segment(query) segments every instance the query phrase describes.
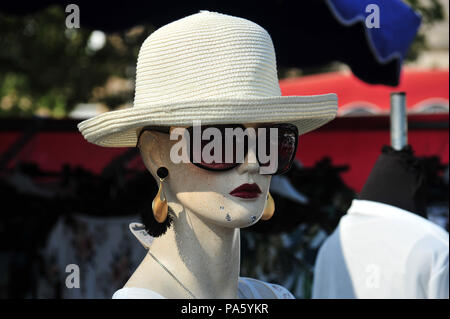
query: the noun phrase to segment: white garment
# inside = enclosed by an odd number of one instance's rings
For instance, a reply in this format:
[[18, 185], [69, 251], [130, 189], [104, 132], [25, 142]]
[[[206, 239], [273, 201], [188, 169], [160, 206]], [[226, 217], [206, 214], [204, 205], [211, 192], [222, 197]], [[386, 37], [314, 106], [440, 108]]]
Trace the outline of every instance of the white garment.
[[[250, 278], [244, 277], [239, 277], [238, 288], [238, 299], [295, 299], [295, 297], [285, 288], [281, 286]], [[145, 288], [125, 287], [115, 292], [112, 299], [166, 299], [164, 296], [154, 291]]]
[[325, 242], [319, 251], [316, 262], [313, 289], [313, 298], [449, 298], [449, 234], [442, 228], [419, 216], [404, 210], [385, 204], [362, 200], [354, 200], [346, 215], [342, 218], [337, 228]]

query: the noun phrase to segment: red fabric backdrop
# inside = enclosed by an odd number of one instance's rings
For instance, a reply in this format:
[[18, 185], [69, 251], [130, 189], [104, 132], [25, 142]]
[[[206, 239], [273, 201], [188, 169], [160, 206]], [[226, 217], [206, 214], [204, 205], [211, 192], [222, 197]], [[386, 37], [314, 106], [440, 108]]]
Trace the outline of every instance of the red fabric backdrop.
[[[311, 166], [325, 156], [330, 156], [334, 165], [350, 165], [350, 170], [343, 174], [344, 181], [357, 191], [361, 189], [384, 144], [390, 144], [389, 125], [389, 118], [384, 116], [378, 117], [338, 118], [321, 128], [300, 137], [297, 157], [306, 166]], [[46, 125], [7, 163], [7, 168], [11, 168], [19, 161], [29, 161], [36, 162], [42, 170], [57, 171], [66, 163], [75, 166], [79, 165], [95, 173], [100, 173], [105, 166], [115, 157], [127, 150], [123, 148], [107, 148], [94, 145], [85, 141], [76, 128], [77, 121], [66, 121], [65, 127], [69, 125], [69, 129], [59, 129], [46, 130]], [[449, 147], [448, 114], [441, 115], [422, 115], [409, 117], [409, 141], [418, 156], [440, 156], [442, 162], [448, 164], [449, 160]], [[20, 137], [23, 133], [17, 129], [11, 128], [6, 129], [0, 125], [0, 154], [4, 154]], [[129, 163], [129, 168], [145, 169], [138, 155], [134, 160]]]
[[[350, 165], [350, 169], [342, 175], [345, 182], [357, 192], [361, 190], [369, 174], [379, 155], [383, 145], [390, 145], [390, 133], [389, 129], [371, 125], [370, 117], [366, 121], [362, 120], [361, 125], [367, 124], [367, 127], [333, 127], [321, 129], [300, 137], [297, 158], [306, 166], [312, 166], [317, 161], [326, 156], [331, 157], [334, 165]], [[408, 137], [408, 141], [417, 156], [439, 156], [442, 163], [449, 164], [449, 133], [448, 129], [417, 128], [419, 129], [409, 129]], [[439, 115], [425, 116], [425, 118], [441, 119], [448, 122], [448, 114], [446, 115]], [[415, 120], [420, 120], [421, 116]]]

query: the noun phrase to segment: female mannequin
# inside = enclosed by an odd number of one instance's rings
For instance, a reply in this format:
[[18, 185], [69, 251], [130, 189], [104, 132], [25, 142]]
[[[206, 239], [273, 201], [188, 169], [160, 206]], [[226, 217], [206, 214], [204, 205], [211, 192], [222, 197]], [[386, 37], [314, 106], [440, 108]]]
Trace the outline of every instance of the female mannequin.
[[[248, 160], [232, 170], [221, 172], [213, 172], [202, 169], [190, 163], [174, 164], [169, 157], [170, 149], [176, 141], [169, 141], [169, 135], [157, 132], [145, 131], [141, 136], [139, 143], [142, 159], [149, 171], [156, 177], [156, 170], [160, 167], [166, 167], [169, 172], [168, 178], [164, 181], [165, 193], [169, 206], [175, 214], [172, 225], [164, 235], [155, 239], [150, 248], [153, 254], [198, 298], [237, 298], [240, 263], [240, 228], [250, 226], [260, 219], [265, 205], [270, 182], [270, 175], [259, 175], [259, 165]], [[190, 297], [186, 290], [173, 279], [152, 257], [148, 254], [125, 286], [150, 289], [168, 298], [186, 298]], [[244, 183], [256, 183], [262, 191], [261, 195], [254, 199], [245, 199], [229, 195], [230, 191]], [[274, 296], [264, 285], [258, 285], [262, 295]], [[256, 156], [249, 151], [246, 157]]]
[[[146, 168], [160, 183], [161, 195], [147, 214], [158, 217], [165, 206], [166, 215], [161, 222], [172, 220], [172, 226], [150, 244], [146, 244], [146, 232], [132, 231], [150, 251], [124, 288], [114, 294], [113, 298], [292, 298], [291, 294], [282, 287], [251, 279], [239, 277], [240, 255], [240, 228], [249, 226], [257, 222], [263, 214], [273, 212], [271, 198], [268, 194], [271, 175], [260, 174], [260, 159], [250, 147], [242, 162], [219, 172], [189, 161], [178, 163], [171, 160], [171, 149], [178, 140], [171, 140], [167, 132], [155, 128], [191, 127], [194, 120], [201, 121], [201, 125], [225, 125], [238, 124], [254, 128], [271, 123], [278, 125], [290, 133], [282, 135], [290, 152], [281, 151], [291, 162], [296, 154], [291, 142], [295, 135], [296, 148], [298, 135], [308, 132], [332, 120], [337, 113], [337, 97], [333, 94], [281, 97], [277, 75], [275, 53], [270, 36], [262, 27], [248, 20], [214, 12], [202, 11], [162, 27], [151, 34], [142, 45], [137, 63], [135, 100], [132, 108], [103, 113], [80, 123], [78, 127], [88, 141], [104, 147], [139, 147]], [[289, 168], [286, 164], [277, 166]]]

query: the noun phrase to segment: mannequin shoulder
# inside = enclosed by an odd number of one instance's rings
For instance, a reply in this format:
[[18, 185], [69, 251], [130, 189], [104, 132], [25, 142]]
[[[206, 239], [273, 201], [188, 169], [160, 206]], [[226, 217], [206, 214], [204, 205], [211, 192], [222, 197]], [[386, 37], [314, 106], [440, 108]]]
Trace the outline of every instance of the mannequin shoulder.
[[285, 288], [279, 285], [270, 283], [255, 279], [246, 277], [239, 277], [239, 288], [242, 294], [248, 299], [295, 299], [295, 297]]
[[[239, 277], [239, 286], [240, 298], [247, 299], [295, 299], [295, 297], [285, 288], [279, 285], [270, 283], [255, 279], [246, 277]], [[124, 288], [117, 290], [112, 297], [112, 299], [167, 299], [155, 291], [144, 288], [130, 287], [124, 287]]]
[[165, 297], [156, 292], [155, 291], [143, 288], [131, 287], [125, 287], [123, 288], [118, 290], [113, 294], [112, 299], [166, 299]]

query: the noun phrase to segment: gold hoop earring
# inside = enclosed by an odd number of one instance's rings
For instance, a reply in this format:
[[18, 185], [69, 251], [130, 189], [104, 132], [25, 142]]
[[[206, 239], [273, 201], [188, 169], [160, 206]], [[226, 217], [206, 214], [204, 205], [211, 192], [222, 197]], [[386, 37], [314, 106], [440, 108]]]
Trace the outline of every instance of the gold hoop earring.
[[163, 183], [165, 179], [168, 175], [168, 170], [164, 167], [160, 167], [157, 171], [157, 175], [160, 181], [159, 188], [158, 192], [152, 203], [152, 208], [155, 219], [158, 223], [162, 223], [166, 220], [168, 213], [168, 205], [167, 200], [165, 196], [163, 187]]
[[273, 216], [275, 209], [275, 203], [269, 191], [263, 213], [261, 217], [262, 220], [268, 220]]

